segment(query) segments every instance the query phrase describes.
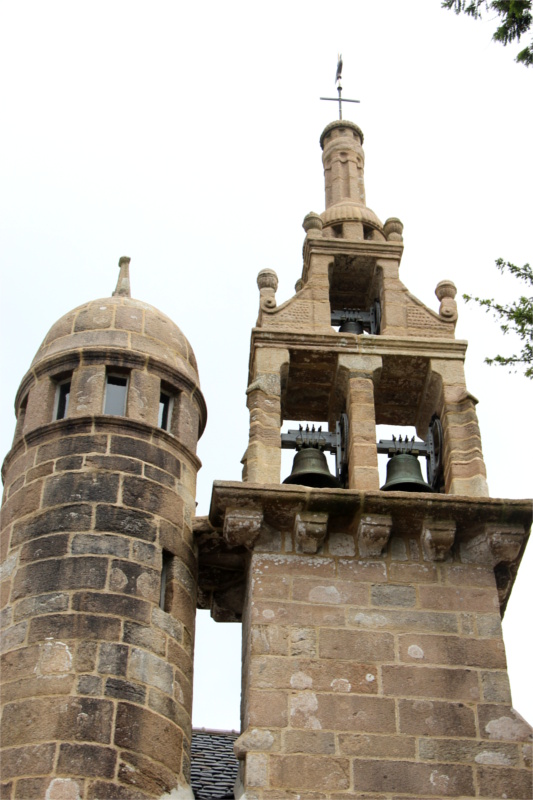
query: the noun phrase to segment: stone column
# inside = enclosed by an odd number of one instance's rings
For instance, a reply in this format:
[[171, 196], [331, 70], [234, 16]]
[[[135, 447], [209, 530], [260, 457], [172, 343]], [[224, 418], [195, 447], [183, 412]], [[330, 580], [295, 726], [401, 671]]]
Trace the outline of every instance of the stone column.
[[246, 466], [246, 478], [247, 482], [270, 483], [280, 484], [281, 456], [281, 367], [289, 362], [289, 350], [282, 348], [256, 348], [254, 356], [254, 377], [247, 390], [247, 403], [250, 413], [250, 430], [249, 443], [245, 458]]
[[363, 356], [351, 354], [340, 354], [338, 362], [339, 371], [346, 371], [346, 405], [349, 423], [349, 481], [348, 488], [358, 490], [379, 489], [379, 478], [376, 441], [376, 426], [374, 396], [374, 374], [382, 365], [381, 356]]
[[475, 497], [485, 497], [489, 495], [486, 477], [486, 470], [483, 458], [479, 425], [475, 408], [477, 401], [466, 389], [463, 362], [458, 360], [443, 360], [431, 359], [431, 370], [438, 374], [442, 381], [442, 387], [438, 411], [443, 426], [444, 442], [443, 458], [444, 462], [445, 493], [464, 495]]

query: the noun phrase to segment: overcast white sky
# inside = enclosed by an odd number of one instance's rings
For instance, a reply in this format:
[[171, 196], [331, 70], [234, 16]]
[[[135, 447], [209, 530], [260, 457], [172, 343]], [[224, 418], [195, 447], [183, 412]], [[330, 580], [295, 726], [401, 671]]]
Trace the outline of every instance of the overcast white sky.
[[[333, 95], [337, 52], [344, 53], [344, 95], [362, 101], [345, 112], [365, 133], [367, 203], [382, 220], [396, 215], [404, 222], [405, 249], [400, 275], [411, 291], [436, 310], [435, 285], [444, 278], [453, 279], [459, 290], [510, 299], [521, 289], [511, 278], [501, 278], [493, 265], [498, 256], [521, 264], [531, 259], [533, 72], [513, 63], [513, 51], [490, 41], [495, 22], [479, 23], [440, 9], [440, 0], [337, 0], [329, 6], [312, 0], [268, 3], [94, 0], [90, 2], [4, 0], [0, 5], [0, 236], [2, 279], [2, 454], [9, 450], [14, 427], [13, 400], [19, 383], [49, 326], [68, 310], [88, 300], [109, 295], [115, 286], [120, 255], [131, 256], [132, 294], [160, 308], [178, 323], [195, 348], [209, 413], [208, 426], [200, 445], [199, 514], [207, 514], [213, 479], [239, 480], [249, 424], [245, 401], [250, 330], [258, 313], [257, 272], [269, 266], [279, 275], [278, 303], [290, 297], [301, 273], [304, 214], [324, 209], [320, 132], [336, 115], [336, 105], [318, 100]], [[512, 348], [489, 317], [461, 302], [457, 337], [470, 339], [466, 374], [470, 391], [476, 394], [491, 496], [516, 498], [531, 496], [531, 381], [482, 364], [484, 355]], [[197, 649], [204, 662], [195, 691], [195, 725], [219, 728], [239, 728], [240, 625], [207, 626], [201, 621]], [[504, 624], [515, 708], [533, 723], [531, 613], [533, 606], [533, 552], [525, 555]]]

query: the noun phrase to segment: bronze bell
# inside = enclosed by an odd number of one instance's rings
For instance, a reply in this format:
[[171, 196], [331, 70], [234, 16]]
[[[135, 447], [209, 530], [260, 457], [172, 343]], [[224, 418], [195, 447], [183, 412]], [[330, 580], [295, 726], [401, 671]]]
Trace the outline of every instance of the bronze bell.
[[345, 320], [341, 325], [338, 332], [341, 333], [345, 333], [364, 334], [364, 327], [361, 321], [357, 321]]
[[408, 453], [397, 453], [389, 459], [387, 466], [387, 476], [386, 483], [381, 487], [381, 491], [427, 492], [435, 491], [423, 480], [419, 460], [415, 455]]
[[305, 447], [298, 451], [295, 456], [291, 473], [283, 482], [285, 484], [295, 484], [317, 488], [342, 488], [339, 481], [330, 473], [325, 454], [319, 448], [310, 446], [311, 447]]

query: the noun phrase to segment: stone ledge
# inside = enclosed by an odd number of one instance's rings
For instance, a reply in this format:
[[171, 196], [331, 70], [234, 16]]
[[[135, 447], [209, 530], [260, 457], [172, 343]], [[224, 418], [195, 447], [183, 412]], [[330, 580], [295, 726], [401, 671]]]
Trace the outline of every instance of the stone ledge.
[[[467, 563], [490, 563], [497, 572], [505, 569], [506, 581], [499, 593], [502, 613], [505, 609], [527, 540], [533, 513], [531, 501], [483, 498], [438, 494], [368, 491], [362, 492], [338, 489], [311, 489], [306, 487], [215, 481], [213, 487], [209, 524], [210, 556], [216, 548], [215, 540], [221, 539], [227, 511], [233, 514], [239, 509], [248, 513], [261, 514], [265, 524], [279, 531], [293, 531], [299, 520], [311, 514], [324, 520], [325, 538], [330, 531], [361, 532], [361, 521], [369, 518], [390, 521], [390, 531], [396, 535], [415, 535], [421, 538], [426, 560], [442, 560], [454, 547], [456, 554], [468, 553]], [[359, 553], [359, 557], [379, 558], [389, 536], [388, 523], [382, 535], [367, 551]], [[208, 520], [204, 518], [195, 526], [202, 559], [201, 530], [205, 536]]]

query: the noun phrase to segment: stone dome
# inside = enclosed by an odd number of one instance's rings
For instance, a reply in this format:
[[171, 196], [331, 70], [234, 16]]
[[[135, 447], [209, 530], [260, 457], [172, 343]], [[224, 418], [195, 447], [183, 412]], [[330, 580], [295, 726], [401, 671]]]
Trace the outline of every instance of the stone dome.
[[150, 304], [125, 296], [117, 295], [91, 301], [72, 310], [59, 319], [51, 328], [40, 347], [32, 363], [32, 368], [50, 358], [75, 350], [86, 349], [93, 350], [110, 349], [144, 355], [163, 363], [189, 377], [194, 383], [198, 385], [198, 368], [192, 347], [177, 325], [168, 317]]

